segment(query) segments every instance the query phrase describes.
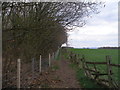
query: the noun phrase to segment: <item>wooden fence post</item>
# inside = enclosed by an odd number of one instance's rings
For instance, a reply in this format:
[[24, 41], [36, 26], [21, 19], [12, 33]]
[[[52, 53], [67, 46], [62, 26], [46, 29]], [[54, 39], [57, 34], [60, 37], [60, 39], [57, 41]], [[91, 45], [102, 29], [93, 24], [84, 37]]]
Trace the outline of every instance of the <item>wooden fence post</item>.
[[112, 73], [112, 68], [110, 64], [111, 64], [111, 57], [110, 56], [106, 56], [107, 66], [108, 79], [109, 83], [109, 87], [112, 87], [113, 86], [112, 79], [112, 75], [111, 77]]
[[39, 71], [41, 74], [41, 54], [40, 56], [39, 67]]
[[52, 59], [56, 59], [54, 57], [54, 51], [52, 57], [54, 58]]
[[20, 71], [21, 65], [20, 59], [18, 59], [17, 62], [17, 88], [20, 88], [20, 73], [21, 69]]
[[86, 70], [86, 68], [85, 65], [86, 67], [85, 63], [86, 65], [85, 59], [83, 54], [82, 56], [82, 66], [86, 76], [88, 76]]
[[74, 60], [73, 61], [75, 65], [76, 63], [76, 54], [74, 54]]
[[79, 67], [79, 55], [78, 53], [76, 59], [77, 57], [77, 64]]
[[51, 57], [49, 52], [49, 68], [51, 65]]
[[[96, 75], [97, 74], [99, 74], [97, 68], [95, 64], [93, 64], [94, 70], [96, 71]], [[99, 76], [97, 75], [93, 78], [96, 79], [94, 80], [99, 79]]]
[[32, 60], [32, 79], [34, 79], [34, 57]]
[[80, 56], [80, 54], [77, 55], [79, 56], [78, 60], [79, 66], [78, 64], [79, 68], [82, 68], [82, 60]]
[[92, 78], [90, 72], [86, 69], [89, 69], [88, 65], [86, 63], [85, 56], [83, 54], [82, 58], [84, 71], [87, 77], [88, 77]]

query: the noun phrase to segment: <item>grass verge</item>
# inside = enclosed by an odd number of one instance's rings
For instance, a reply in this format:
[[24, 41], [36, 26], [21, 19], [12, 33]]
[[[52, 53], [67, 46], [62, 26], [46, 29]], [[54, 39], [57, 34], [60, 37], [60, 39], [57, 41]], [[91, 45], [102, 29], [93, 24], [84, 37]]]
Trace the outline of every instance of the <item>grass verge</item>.
[[59, 68], [59, 66], [55, 65], [50, 68], [53, 70], [58, 70]]
[[96, 88], [102, 88], [102, 90], [103, 90], [107, 87], [97, 84], [99, 83], [96, 83], [96, 81], [92, 80], [89, 78], [85, 76], [83, 69], [81, 69], [76, 65], [72, 63], [71, 65], [70, 63], [70, 67], [72, 67], [76, 72], [76, 76], [79, 82], [82, 87], [83, 88], [87, 88], [85, 89], [90, 88], [94, 89], [93, 88], [95, 89]]

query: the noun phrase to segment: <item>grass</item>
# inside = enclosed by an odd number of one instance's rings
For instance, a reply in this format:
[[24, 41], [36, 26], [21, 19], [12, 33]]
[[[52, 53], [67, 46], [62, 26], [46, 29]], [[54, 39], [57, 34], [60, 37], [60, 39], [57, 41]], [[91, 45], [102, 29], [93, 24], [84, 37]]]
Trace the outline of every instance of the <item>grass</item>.
[[[118, 61], [118, 50], [116, 49], [71, 49], [69, 50], [77, 54], [80, 54], [80, 56], [85, 55], [86, 61], [90, 61], [93, 62], [91, 61], [100, 62], [105, 62], [106, 60], [105, 56], [106, 58], [106, 55], [110, 55], [112, 57], [111, 62], [111, 63], [116, 64], [120, 64]], [[118, 79], [119, 75], [118, 73], [119, 69], [118, 67], [112, 67], [112, 70], [114, 74], [113, 75], [115, 81], [119, 81], [119, 77]], [[105, 73], [106, 73], [107, 69], [107, 66], [105, 65], [97, 65], [97, 68], [100, 72]], [[102, 78], [107, 78], [107, 76], [103, 76]], [[89, 65], [89, 67], [94, 67], [91, 65]]]
[[[112, 58], [111, 63], [116, 64], [120, 64], [120, 62], [118, 62], [118, 50], [116, 49], [70, 49], [67, 51], [71, 52], [71, 51], [75, 53], [81, 55], [79, 56], [80, 58], [83, 54], [85, 57], [86, 61], [101, 62], [105, 62], [106, 60], [106, 55], [110, 55]], [[83, 73], [82, 69], [79, 69], [79, 71], [76, 67], [77, 71], [77, 77], [78, 79], [84, 87], [91, 88], [95, 88], [92, 86], [99, 87], [95, 85], [94, 86], [94, 81], [92, 84], [90, 80], [89, 82], [89, 79], [84, 76], [84, 71]], [[114, 74], [113, 75], [113, 79], [116, 81], [120, 81], [118, 72], [120, 69], [118, 71], [118, 68], [116, 67], [112, 67], [112, 70]], [[106, 73], [107, 69], [107, 66], [105, 65], [97, 65], [97, 68], [100, 72], [105, 73]], [[68, 58], [68, 53], [63, 53], [65, 58]], [[106, 79], [109, 77], [105, 76], [100, 77]], [[94, 66], [90, 65], [88, 66], [91, 68]], [[74, 65], [69, 65], [72, 67], [74, 67]]]
[[103, 86], [98, 84], [94, 81], [85, 76], [83, 69], [79, 69], [77, 65], [73, 64], [70, 64], [70, 68], [71, 66], [76, 72], [76, 76], [79, 82], [83, 89], [84, 88], [103, 88], [101, 89], [105, 88], [107, 88]]
[[53, 70], [58, 70], [60, 68], [56, 65], [55, 65], [50, 68]]
[[40, 86], [43, 88], [51, 88], [48, 84], [44, 84]]
[[59, 76], [57, 76], [54, 78], [55, 81], [59, 81], [60, 80]]
[[103, 62], [101, 61], [106, 61], [105, 57], [107, 56], [105, 55], [110, 55], [112, 57], [112, 61], [111, 62], [116, 64], [120, 63], [118, 61], [118, 50], [114, 49], [69, 49], [69, 50], [74, 52], [75, 53], [82, 55], [85, 55], [86, 60], [88, 61], [92, 61], [101, 62], [99, 61]]

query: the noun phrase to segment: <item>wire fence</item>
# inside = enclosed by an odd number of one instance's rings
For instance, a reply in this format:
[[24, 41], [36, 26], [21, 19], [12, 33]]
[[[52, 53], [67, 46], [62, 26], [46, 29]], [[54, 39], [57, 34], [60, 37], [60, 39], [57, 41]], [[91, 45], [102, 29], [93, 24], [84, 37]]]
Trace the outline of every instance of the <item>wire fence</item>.
[[34, 58], [33, 57], [29, 63], [22, 62], [24, 61], [21, 59], [17, 59], [16, 62], [10, 64], [10, 66], [9, 70], [6, 70], [8, 71], [3, 73], [2, 87], [5, 88], [29, 88], [31, 87], [33, 82], [36, 78], [40, 76], [41, 72], [45, 72], [51, 65], [52, 64], [51, 61], [55, 59], [56, 56], [57, 58], [58, 54], [58, 50], [57, 52], [49, 54], [50, 55], [46, 55], [49, 56], [45, 58], [45, 57], [43, 58], [40, 54], [40, 56], [39, 60], [37, 60]]

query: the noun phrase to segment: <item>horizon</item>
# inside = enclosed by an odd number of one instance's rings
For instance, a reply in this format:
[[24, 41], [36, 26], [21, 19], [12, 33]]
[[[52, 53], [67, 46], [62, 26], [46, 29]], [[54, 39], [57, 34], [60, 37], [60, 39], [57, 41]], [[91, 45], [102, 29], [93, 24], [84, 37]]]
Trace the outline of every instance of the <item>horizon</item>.
[[[72, 47], [75, 48], [79, 48], [77, 49], [83, 48], [81, 49], [86, 48], [94, 49], [107, 47], [114, 48], [115, 47], [116, 48], [120, 47], [120, 46], [111, 46], [113, 47], [109, 46], [102, 46], [98, 47]], [[64, 45], [66, 46], [62, 45], [61, 47], [71, 47], [73, 46], [68, 46]]]
[[[87, 22], [85, 26], [81, 27], [78, 27], [76, 28], [72, 31], [67, 32], [68, 34], [68, 46], [78, 48], [85, 47], [83, 48], [90, 47], [88, 48], [94, 47], [92, 48], [103, 47], [116, 47], [120, 46], [118, 44], [118, 2], [116, 1], [110, 2], [112, 1], [106, 1], [105, 4], [106, 6], [103, 8], [101, 8], [97, 9], [101, 12], [98, 14], [92, 14], [91, 18], [87, 18], [86, 21]], [[65, 45], [64, 43], [63, 46]], [[103, 1], [105, 0], [101, 0]]]

